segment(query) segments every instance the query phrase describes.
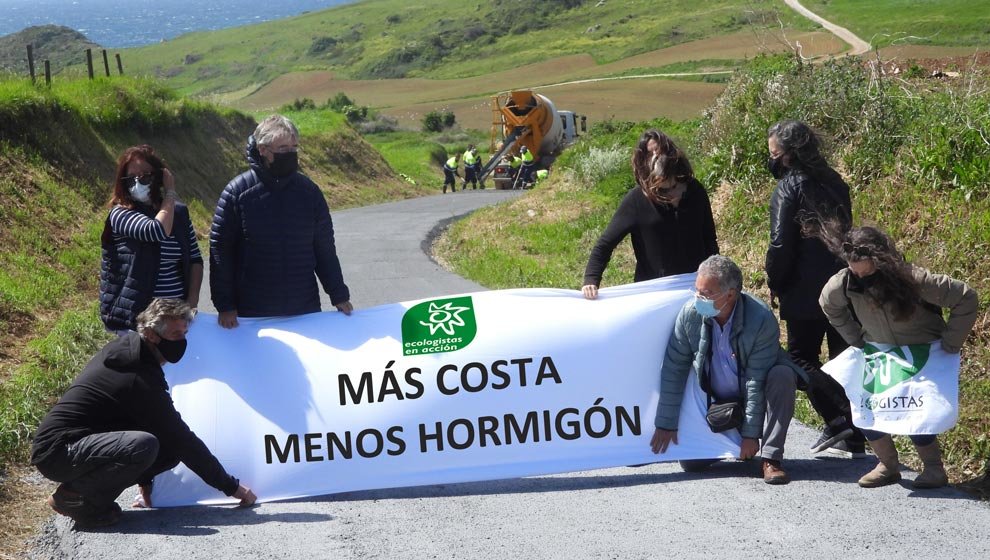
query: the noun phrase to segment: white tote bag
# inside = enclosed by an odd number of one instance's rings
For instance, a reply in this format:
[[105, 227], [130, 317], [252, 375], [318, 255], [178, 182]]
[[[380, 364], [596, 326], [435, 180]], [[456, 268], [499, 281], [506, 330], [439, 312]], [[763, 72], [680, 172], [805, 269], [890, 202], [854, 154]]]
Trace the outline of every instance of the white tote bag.
[[823, 370], [842, 385], [851, 404], [853, 422], [857, 427], [898, 435], [938, 434], [954, 427], [958, 417], [958, 381], [961, 355], [944, 352], [939, 340], [928, 344], [897, 346], [868, 342], [863, 349], [851, 347], [823, 366]]

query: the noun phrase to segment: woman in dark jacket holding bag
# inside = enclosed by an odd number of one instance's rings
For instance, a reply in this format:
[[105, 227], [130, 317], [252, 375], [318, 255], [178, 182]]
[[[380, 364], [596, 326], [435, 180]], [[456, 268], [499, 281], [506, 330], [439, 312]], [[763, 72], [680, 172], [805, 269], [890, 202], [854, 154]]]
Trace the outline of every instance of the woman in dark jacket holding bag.
[[852, 222], [850, 188], [821, 155], [819, 138], [811, 128], [799, 121], [786, 120], [773, 125], [768, 131], [768, 170], [778, 182], [770, 200], [770, 242], [766, 257], [766, 272], [772, 300], [779, 300], [780, 318], [786, 322], [787, 348], [791, 358], [808, 372], [810, 381], [806, 389], [812, 405], [827, 424], [811, 450], [817, 453], [836, 446], [832, 453], [849, 457], [863, 457], [865, 449], [863, 436], [851, 425], [848, 401], [840, 385], [820, 370], [822, 341], [827, 338], [829, 359], [834, 358], [848, 345], [830, 324], [818, 305], [818, 297], [829, 278], [845, 266], [818, 237], [802, 235], [802, 223], [833, 221], [846, 230]]
[[692, 168], [686, 156], [666, 134], [655, 130], [648, 130], [641, 137], [632, 159], [632, 165], [637, 185], [625, 195], [611, 221], [594, 246], [586, 268], [582, 292], [587, 299], [596, 299], [603, 274], [615, 248], [627, 235], [631, 236], [636, 262], [634, 281], [648, 280], [678, 274], [695, 272], [705, 259], [719, 252], [711, 206], [706, 190], [694, 177]]
[[197, 308], [203, 275], [203, 262], [187, 207], [177, 201], [174, 175], [148, 144], [128, 148], [119, 157], [113, 185], [109, 212], [101, 239], [102, 257], [100, 280], [100, 315], [108, 331], [119, 333], [134, 329], [136, 316], [147, 307], [153, 298], [183, 299], [193, 308]]

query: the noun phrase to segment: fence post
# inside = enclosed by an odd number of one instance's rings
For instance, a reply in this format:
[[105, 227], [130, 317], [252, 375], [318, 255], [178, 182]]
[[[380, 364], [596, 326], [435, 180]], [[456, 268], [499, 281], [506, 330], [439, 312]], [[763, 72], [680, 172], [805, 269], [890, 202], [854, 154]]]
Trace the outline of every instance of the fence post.
[[29, 70], [30, 75], [33, 85], [36, 81], [35, 71], [33, 53], [33, 45], [28, 43], [27, 48], [27, 54]]
[[110, 77], [110, 69], [108, 59], [108, 54], [107, 52], [104, 48], [102, 51], [102, 56], [104, 64], [106, 77]]
[[92, 49], [86, 49], [86, 56], [88, 73], [89, 79], [93, 80], [94, 76], [92, 54]]
[[123, 75], [122, 61], [120, 53], [116, 53], [115, 56], [117, 66], [119, 75]]
[[51, 75], [50, 62], [47, 58], [44, 62], [44, 68], [45, 74], [46, 86], [50, 88], [51, 86]]

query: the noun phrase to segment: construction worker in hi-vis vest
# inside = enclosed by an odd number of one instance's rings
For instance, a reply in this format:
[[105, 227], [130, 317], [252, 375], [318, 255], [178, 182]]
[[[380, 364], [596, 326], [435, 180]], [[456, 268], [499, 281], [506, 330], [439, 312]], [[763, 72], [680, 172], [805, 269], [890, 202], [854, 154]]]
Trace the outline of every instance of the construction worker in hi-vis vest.
[[520, 151], [522, 164], [521, 171], [522, 175], [521, 180], [523, 182], [524, 186], [533, 182], [533, 173], [535, 166], [535, 159], [533, 155], [530, 151], [527, 146], [521, 146]]
[[444, 175], [443, 193], [446, 193], [448, 185], [450, 186], [452, 192], [456, 192], [456, 187], [455, 176], [459, 178], [458, 167], [458, 156], [455, 154], [448, 158], [443, 167]]
[[464, 153], [462, 158], [464, 163], [464, 176], [462, 185], [465, 190], [468, 183], [472, 183], [474, 189], [477, 189], [477, 171], [475, 166], [477, 159], [475, 154], [476, 150], [475, 145], [470, 145]]

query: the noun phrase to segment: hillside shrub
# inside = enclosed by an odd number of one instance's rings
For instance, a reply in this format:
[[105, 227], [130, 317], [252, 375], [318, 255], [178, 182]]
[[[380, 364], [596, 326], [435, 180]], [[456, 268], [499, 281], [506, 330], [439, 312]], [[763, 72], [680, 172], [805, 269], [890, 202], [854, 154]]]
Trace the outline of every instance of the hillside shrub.
[[306, 53], [312, 56], [323, 54], [334, 49], [337, 45], [338, 41], [336, 38], [328, 36], [324, 36], [315, 38]]
[[347, 105], [340, 111], [350, 123], [354, 124], [363, 122], [367, 119], [369, 110], [368, 106], [363, 106]]
[[282, 113], [295, 111], [316, 110], [317, 106], [313, 100], [309, 98], [297, 98], [293, 101], [283, 105], [279, 108], [279, 112]]
[[399, 130], [399, 124], [397, 119], [393, 117], [381, 114], [377, 114], [372, 118], [366, 121], [357, 124], [357, 130], [363, 135], [389, 132], [393, 132]]
[[577, 171], [582, 182], [587, 186], [593, 186], [609, 175], [617, 171], [623, 166], [629, 164], [629, 155], [630, 151], [628, 147], [615, 144], [604, 147], [593, 147], [577, 161]]
[[355, 103], [343, 92], [338, 92], [332, 97], [328, 98], [323, 106], [342, 114], [345, 107], [355, 105]]
[[434, 110], [425, 114], [422, 120], [422, 127], [424, 132], [439, 132], [452, 127], [456, 124], [456, 118], [453, 112], [449, 111], [444, 111]]

